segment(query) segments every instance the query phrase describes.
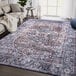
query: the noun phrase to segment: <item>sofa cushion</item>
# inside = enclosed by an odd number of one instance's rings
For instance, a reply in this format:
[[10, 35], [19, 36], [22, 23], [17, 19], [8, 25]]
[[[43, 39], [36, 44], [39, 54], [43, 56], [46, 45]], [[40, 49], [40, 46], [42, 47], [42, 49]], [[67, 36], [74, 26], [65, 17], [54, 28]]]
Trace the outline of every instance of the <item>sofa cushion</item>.
[[14, 17], [15, 17], [19, 19], [21, 17], [25, 17], [24, 13], [25, 14], [26, 13], [20, 12], [14, 12], [16, 13], [12, 12], [14, 13], [8, 13]]
[[18, 4], [10, 4], [12, 11], [13, 12], [21, 12], [21, 10]]
[[24, 18], [25, 18], [25, 13], [23, 12], [12, 12], [14, 13], [9, 13], [9, 15], [10, 15], [17, 18], [19, 21], [18, 21], [20, 25], [22, 23]]
[[5, 13], [9, 13], [11, 10], [10, 5], [6, 5], [2, 7], [2, 8], [4, 12]]
[[4, 14], [1, 8], [0, 9], [0, 16], [2, 16]]

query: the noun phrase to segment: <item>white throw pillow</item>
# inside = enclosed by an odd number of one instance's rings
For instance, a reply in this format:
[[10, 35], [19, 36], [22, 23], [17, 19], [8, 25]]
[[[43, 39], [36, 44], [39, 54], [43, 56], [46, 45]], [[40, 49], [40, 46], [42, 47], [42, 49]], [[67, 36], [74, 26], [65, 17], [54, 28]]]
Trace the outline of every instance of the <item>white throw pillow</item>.
[[5, 13], [9, 13], [11, 10], [10, 5], [6, 5], [2, 7], [2, 8], [4, 12]]
[[21, 10], [18, 4], [10, 4], [12, 11], [13, 12], [21, 12]]

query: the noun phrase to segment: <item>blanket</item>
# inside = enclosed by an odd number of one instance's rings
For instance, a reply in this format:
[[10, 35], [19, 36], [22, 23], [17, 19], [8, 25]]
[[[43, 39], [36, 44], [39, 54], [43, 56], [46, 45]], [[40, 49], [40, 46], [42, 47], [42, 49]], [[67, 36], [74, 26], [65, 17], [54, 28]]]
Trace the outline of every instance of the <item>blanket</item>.
[[17, 29], [17, 27], [18, 19], [8, 14], [5, 14], [4, 19], [0, 21], [0, 23], [4, 24], [8, 31], [12, 33], [16, 31]]
[[5, 33], [5, 28], [3, 24], [0, 23], [0, 36], [4, 31]]
[[70, 22], [65, 21], [63, 22], [59, 21], [43, 20], [30, 19], [22, 24], [15, 33], [10, 34], [4, 38], [0, 40], [0, 64], [13, 66], [16, 67], [31, 70], [45, 73], [61, 76], [76, 76], [76, 30], [73, 30], [71, 27]]

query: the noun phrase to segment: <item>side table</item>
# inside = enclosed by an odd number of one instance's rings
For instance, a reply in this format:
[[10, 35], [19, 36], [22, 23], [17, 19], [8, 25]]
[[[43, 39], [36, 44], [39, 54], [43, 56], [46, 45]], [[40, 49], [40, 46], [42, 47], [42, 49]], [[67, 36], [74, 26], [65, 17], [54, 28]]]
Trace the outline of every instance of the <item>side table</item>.
[[27, 20], [29, 18], [34, 18], [34, 15], [33, 10], [34, 10], [36, 9], [32, 7], [28, 7], [26, 8], [27, 12], [26, 16]]

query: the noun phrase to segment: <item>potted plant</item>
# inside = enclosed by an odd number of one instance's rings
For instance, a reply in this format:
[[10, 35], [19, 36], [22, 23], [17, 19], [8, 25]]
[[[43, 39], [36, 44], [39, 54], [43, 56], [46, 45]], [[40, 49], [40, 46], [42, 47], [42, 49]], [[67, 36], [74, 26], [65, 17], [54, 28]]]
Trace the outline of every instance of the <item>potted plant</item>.
[[23, 8], [26, 4], [27, 0], [19, 0], [18, 4], [19, 3]]

